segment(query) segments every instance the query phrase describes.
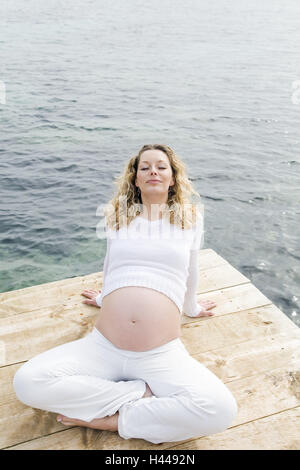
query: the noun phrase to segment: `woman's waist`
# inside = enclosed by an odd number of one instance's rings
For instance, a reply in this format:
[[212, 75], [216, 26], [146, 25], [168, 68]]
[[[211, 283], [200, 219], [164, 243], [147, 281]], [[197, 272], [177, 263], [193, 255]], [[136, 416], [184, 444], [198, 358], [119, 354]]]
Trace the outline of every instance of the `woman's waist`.
[[109, 273], [104, 281], [104, 284], [102, 288], [102, 300], [112, 293], [123, 288], [139, 288], [139, 290], [132, 291], [137, 295], [132, 298], [133, 303], [137, 303], [137, 298], [144, 287], [145, 297], [147, 297], [147, 293], [152, 295], [149, 300], [152, 304], [157, 298], [158, 305], [163, 296], [167, 297], [169, 304], [175, 304], [179, 312], [182, 310], [185, 290], [185, 283], [177, 279], [175, 280], [166, 276], [155, 274], [151, 272], [138, 272], [129, 270], [125, 272], [119, 270], [114, 273]]

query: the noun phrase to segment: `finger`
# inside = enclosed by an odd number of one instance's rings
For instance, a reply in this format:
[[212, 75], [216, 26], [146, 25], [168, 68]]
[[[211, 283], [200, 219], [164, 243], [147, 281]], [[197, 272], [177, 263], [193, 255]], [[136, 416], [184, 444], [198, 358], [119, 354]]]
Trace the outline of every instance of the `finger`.
[[210, 312], [206, 310], [205, 310], [201, 312], [196, 316], [200, 317], [204, 317], [214, 315], [214, 313], [212, 312]]
[[95, 291], [91, 291], [83, 293], [84, 296], [91, 298], [96, 296], [97, 294], [97, 292]]
[[82, 302], [92, 306], [99, 307], [97, 303], [93, 300], [87, 300]]
[[216, 307], [216, 304], [212, 303], [214, 304], [206, 304], [205, 307], [206, 310], [211, 309]]
[[94, 294], [87, 293], [83, 293], [82, 295], [91, 299], [94, 295]]

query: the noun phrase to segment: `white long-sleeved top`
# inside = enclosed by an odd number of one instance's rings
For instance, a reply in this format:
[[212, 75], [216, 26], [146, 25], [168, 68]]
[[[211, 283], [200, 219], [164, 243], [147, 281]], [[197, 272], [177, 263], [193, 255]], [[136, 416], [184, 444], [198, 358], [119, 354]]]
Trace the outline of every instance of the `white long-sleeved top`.
[[103, 283], [101, 292], [96, 296], [96, 304], [101, 307], [104, 296], [119, 288], [126, 286], [141, 286], [154, 289], [168, 296], [177, 306], [180, 312], [192, 317], [200, 313], [203, 309], [197, 302], [198, 272], [198, 251], [202, 244], [204, 232], [203, 227], [203, 217], [199, 215], [196, 225], [192, 228], [183, 230], [164, 219], [150, 221], [140, 215], [133, 220], [128, 227], [123, 227], [117, 231], [106, 229], [107, 249], [103, 269]]

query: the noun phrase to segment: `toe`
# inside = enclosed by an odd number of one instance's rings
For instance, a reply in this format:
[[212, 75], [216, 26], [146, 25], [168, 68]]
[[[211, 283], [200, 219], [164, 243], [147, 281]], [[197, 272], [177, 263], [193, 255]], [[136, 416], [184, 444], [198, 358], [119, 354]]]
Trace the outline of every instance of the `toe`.
[[58, 415], [57, 417], [57, 421], [60, 422], [65, 425], [75, 425], [78, 420], [75, 420], [66, 416], [62, 415]]

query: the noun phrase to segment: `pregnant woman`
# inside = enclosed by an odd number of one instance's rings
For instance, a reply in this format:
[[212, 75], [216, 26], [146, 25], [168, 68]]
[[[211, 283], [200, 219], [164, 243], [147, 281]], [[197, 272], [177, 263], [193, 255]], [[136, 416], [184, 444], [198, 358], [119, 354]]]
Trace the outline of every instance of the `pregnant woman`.
[[237, 404], [230, 391], [217, 376], [190, 355], [181, 341], [181, 314], [196, 317], [213, 315], [211, 309], [217, 305], [211, 300], [197, 302], [196, 292], [198, 281], [197, 255], [203, 235], [203, 219], [196, 205], [189, 199], [192, 193], [196, 194], [186, 174], [185, 165], [169, 146], [156, 144], [143, 146], [128, 162], [119, 181], [118, 191], [108, 206], [106, 217], [106, 229], [107, 247], [103, 271], [102, 291], [84, 290], [85, 303], [101, 309], [92, 332], [84, 337], [46, 351], [32, 358], [15, 373], [13, 384], [18, 399], [29, 406], [57, 413], [57, 420], [66, 425], [83, 426], [102, 430], [117, 431], [123, 439], [138, 438], [154, 443], [173, 442], [222, 432], [231, 424], [237, 414]]

